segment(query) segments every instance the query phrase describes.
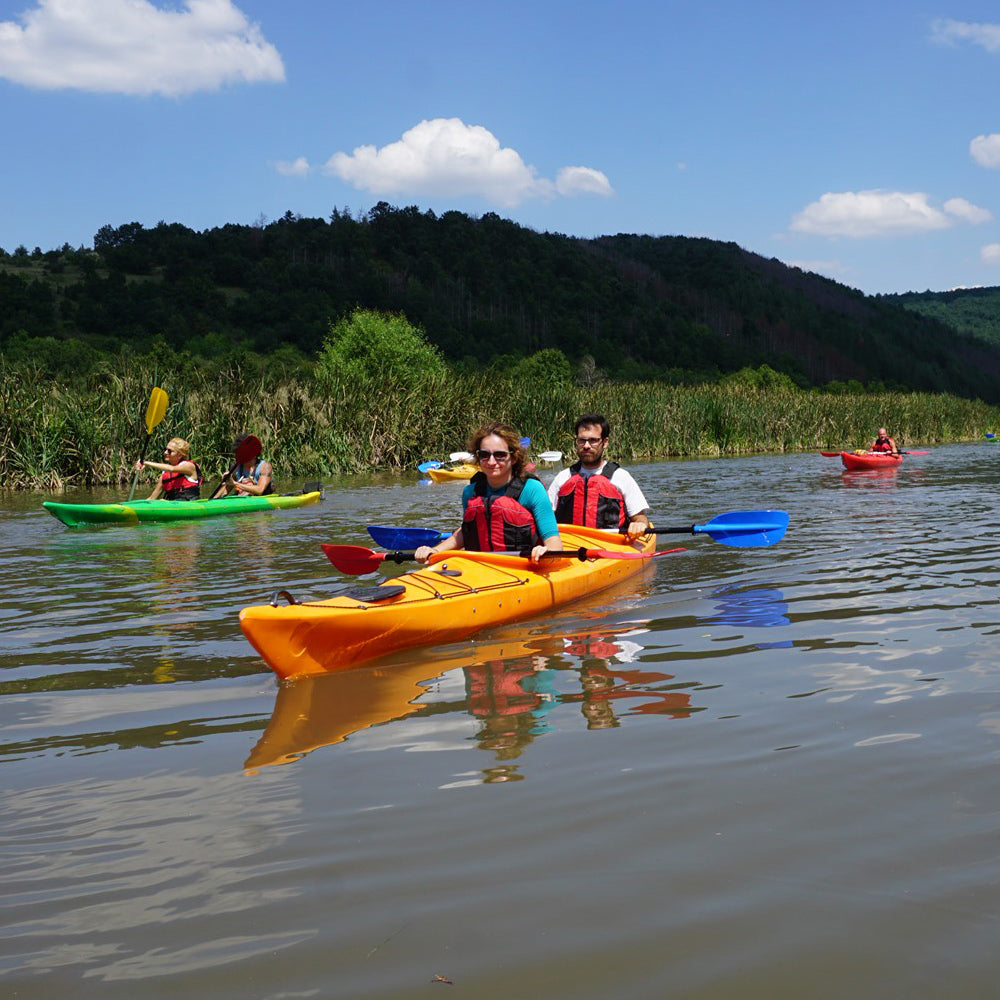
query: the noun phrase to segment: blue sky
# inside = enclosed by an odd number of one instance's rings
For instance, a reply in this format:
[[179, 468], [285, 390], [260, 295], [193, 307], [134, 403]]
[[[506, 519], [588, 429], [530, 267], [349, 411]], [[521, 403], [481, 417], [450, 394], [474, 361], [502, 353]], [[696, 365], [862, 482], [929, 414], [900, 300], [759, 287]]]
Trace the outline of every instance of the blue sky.
[[802, 2], [560, 2], [509, 0], [502, 4], [400, 0], [173, 0], [0, 0], [0, 128], [4, 137], [0, 191], [0, 247], [89, 246], [103, 224], [178, 222], [197, 230], [294, 214], [328, 218], [334, 207], [361, 214], [381, 200], [440, 211], [495, 212], [535, 229], [586, 237], [619, 232], [710, 237], [811, 270], [870, 293], [1000, 284], [1000, 10], [981, 4], [942, 7], [892, 0], [815, 5]]

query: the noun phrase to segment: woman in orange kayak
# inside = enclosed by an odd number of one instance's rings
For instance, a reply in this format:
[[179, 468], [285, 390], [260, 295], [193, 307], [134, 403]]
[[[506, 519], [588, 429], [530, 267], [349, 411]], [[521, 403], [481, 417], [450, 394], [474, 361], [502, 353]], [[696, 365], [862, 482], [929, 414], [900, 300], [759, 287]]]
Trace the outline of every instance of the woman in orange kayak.
[[462, 493], [463, 523], [452, 535], [433, 546], [422, 546], [415, 551], [416, 560], [423, 563], [434, 553], [462, 549], [482, 551], [521, 551], [529, 548], [532, 562], [538, 562], [546, 550], [558, 551], [561, 547], [557, 524], [544, 487], [538, 479], [525, 471], [525, 453], [518, 434], [513, 428], [501, 423], [488, 423], [478, 429], [468, 445], [480, 468]]
[[888, 435], [885, 427], [878, 428], [878, 435], [869, 450], [873, 452], [878, 452], [899, 455], [899, 450], [894, 439]]
[[164, 449], [165, 462], [138, 461], [134, 467], [137, 472], [147, 467], [161, 471], [161, 478], [147, 500], [163, 499], [168, 500], [192, 500], [200, 498], [201, 471], [196, 463], [190, 460], [190, 444], [183, 439], [172, 438]]

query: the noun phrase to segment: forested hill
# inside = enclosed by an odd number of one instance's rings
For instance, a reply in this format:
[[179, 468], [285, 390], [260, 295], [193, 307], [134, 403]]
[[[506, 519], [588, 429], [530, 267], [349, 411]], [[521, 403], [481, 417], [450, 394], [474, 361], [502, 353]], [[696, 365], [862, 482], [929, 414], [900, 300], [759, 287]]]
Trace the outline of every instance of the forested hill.
[[900, 305], [918, 314], [936, 319], [964, 334], [991, 345], [1000, 345], [1000, 287], [981, 287], [958, 289], [941, 292], [908, 293], [884, 297], [886, 301]]
[[335, 211], [328, 220], [287, 216], [259, 225], [228, 225], [199, 233], [178, 224], [104, 226], [95, 236], [93, 249], [3, 253], [0, 257], [0, 348], [8, 358], [29, 354], [41, 363], [87, 365], [95, 352], [176, 350], [204, 357], [226, 357], [248, 351], [266, 355], [291, 347], [311, 357], [320, 346], [330, 323], [357, 307], [404, 313], [453, 363], [470, 366], [524, 357], [549, 347], [561, 350], [574, 367], [591, 365], [613, 377], [690, 382], [764, 364], [790, 375], [802, 386], [853, 380], [893, 388], [932, 390], [995, 401], [1000, 397], [1000, 347], [969, 338], [883, 297], [875, 298], [725, 243], [705, 239], [620, 235], [588, 240], [532, 231], [491, 213], [478, 218], [451, 211], [441, 215], [381, 203], [361, 217]]

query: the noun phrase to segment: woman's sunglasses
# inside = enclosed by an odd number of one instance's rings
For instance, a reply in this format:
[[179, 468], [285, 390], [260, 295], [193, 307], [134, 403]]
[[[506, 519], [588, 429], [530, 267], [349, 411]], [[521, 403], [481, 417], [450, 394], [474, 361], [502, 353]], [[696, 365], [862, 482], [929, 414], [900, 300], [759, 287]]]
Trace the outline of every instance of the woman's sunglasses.
[[507, 461], [510, 456], [509, 451], [500, 451], [478, 450], [476, 453], [478, 460], [482, 462], [486, 461], [492, 457], [496, 462], [501, 463]]

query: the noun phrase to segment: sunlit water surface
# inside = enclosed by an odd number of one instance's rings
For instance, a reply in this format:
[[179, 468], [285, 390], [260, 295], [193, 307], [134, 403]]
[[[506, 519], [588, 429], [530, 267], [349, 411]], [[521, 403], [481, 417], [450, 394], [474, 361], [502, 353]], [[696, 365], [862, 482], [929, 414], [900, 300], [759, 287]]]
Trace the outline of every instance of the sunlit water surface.
[[700, 536], [663, 536], [661, 546], [685, 545], [621, 589], [552, 614], [350, 672], [281, 687], [239, 633], [237, 611], [284, 587], [300, 598], [331, 594], [345, 583], [320, 554], [320, 541], [366, 544], [366, 523], [454, 527], [460, 487], [385, 476], [334, 481], [318, 507], [193, 524], [68, 530], [41, 510], [39, 494], [0, 497], [0, 775], [0, 994], [20, 998], [421, 998], [459, 990], [478, 999], [995, 997], [1000, 961], [1000, 710], [996, 447], [941, 447], [888, 473], [844, 473], [836, 460], [809, 455], [666, 463], [635, 468], [661, 525], [702, 524], [725, 510], [785, 509], [792, 521], [777, 547], [734, 549]]

